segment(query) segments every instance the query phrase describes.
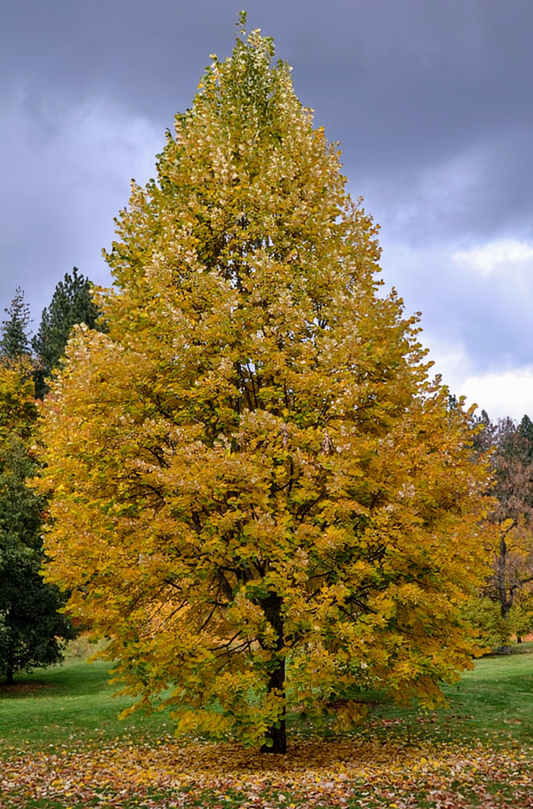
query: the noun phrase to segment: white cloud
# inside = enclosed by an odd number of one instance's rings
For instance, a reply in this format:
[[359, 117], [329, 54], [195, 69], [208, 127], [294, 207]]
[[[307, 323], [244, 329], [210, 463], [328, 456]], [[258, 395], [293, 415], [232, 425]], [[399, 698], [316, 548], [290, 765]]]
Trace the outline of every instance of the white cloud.
[[533, 419], [533, 366], [507, 369], [497, 368], [485, 371], [475, 371], [472, 367], [472, 360], [464, 346], [459, 343], [448, 345], [434, 338], [431, 334], [427, 334], [425, 342], [430, 348], [429, 358], [435, 362], [430, 375], [441, 374], [443, 383], [449, 388], [451, 394], [466, 397], [466, 406], [477, 405], [479, 413], [483, 408], [493, 421], [508, 416], [519, 421], [526, 413]]
[[518, 370], [499, 374], [495, 373], [477, 376], [470, 376], [464, 379], [461, 385], [461, 393], [467, 396], [468, 403], [477, 403], [480, 409], [484, 409], [493, 420], [507, 416], [520, 420], [526, 414], [533, 418], [533, 370]]
[[435, 373], [440, 373], [444, 382], [455, 395], [466, 394], [469, 403], [476, 402], [494, 418], [508, 415], [520, 419], [525, 412], [533, 416], [533, 342], [531, 338], [531, 322], [533, 310], [533, 241], [521, 232], [465, 245], [464, 240], [434, 241], [419, 245], [402, 241], [396, 233], [392, 238], [385, 232], [383, 260], [385, 287], [394, 284], [405, 301], [407, 313], [422, 311], [420, 342], [431, 349], [430, 358], [435, 361]]
[[484, 277], [492, 275], [512, 272], [514, 273], [533, 272], [533, 243], [526, 242], [511, 238], [497, 240], [465, 250], [457, 251], [452, 255], [452, 259], [464, 269], [475, 271]]

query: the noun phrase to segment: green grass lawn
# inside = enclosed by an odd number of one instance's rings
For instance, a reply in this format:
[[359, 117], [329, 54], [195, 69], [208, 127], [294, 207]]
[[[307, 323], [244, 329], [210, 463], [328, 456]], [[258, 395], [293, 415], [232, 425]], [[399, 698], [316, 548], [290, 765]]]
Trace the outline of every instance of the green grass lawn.
[[[117, 715], [132, 703], [131, 698], [116, 696], [117, 686], [110, 684], [110, 665], [103, 661], [86, 662], [93, 649], [84, 650], [82, 645], [82, 654], [78, 651], [68, 656], [63, 664], [28, 674], [19, 675], [15, 688], [0, 687], [0, 736], [3, 746], [36, 750], [46, 748], [96, 743], [119, 737], [126, 739], [156, 738], [168, 734], [168, 715], [156, 712], [150, 716], [136, 713], [121, 721]], [[74, 648], [79, 650], [79, 643]]]
[[498, 746], [511, 744], [520, 745], [533, 745], [533, 642], [513, 646], [513, 653], [509, 655], [488, 655], [476, 661], [474, 670], [464, 672], [459, 683], [442, 688], [450, 707], [426, 713], [419, 713], [414, 708], [406, 709], [397, 708], [383, 698], [371, 707], [369, 717], [370, 726], [366, 729], [367, 734], [391, 735], [415, 742], [422, 739], [436, 741], [475, 744], [479, 742]]
[[[167, 712], [154, 712], [151, 716], [135, 713], [123, 720], [118, 719], [119, 712], [131, 704], [130, 698], [115, 696], [117, 688], [109, 683], [109, 664], [102, 661], [87, 663], [86, 654], [69, 655], [62, 665], [19, 677], [18, 688], [0, 688], [0, 735], [4, 748], [41, 749], [45, 747], [97, 742], [117, 738], [156, 740], [169, 734], [173, 728]], [[415, 708], [397, 708], [381, 694], [372, 694], [367, 721], [351, 733], [367, 737], [392, 738], [414, 743], [423, 740], [476, 743], [488, 741], [492, 744], [533, 744], [533, 643], [514, 646], [512, 655], [488, 656], [476, 661], [475, 669], [464, 673], [458, 684], [443, 687], [450, 708], [420, 714]], [[306, 736], [314, 732], [313, 726], [294, 714], [290, 719], [290, 732]], [[326, 722], [317, 730], [328, 737], [332, 736], [331, 723]]]

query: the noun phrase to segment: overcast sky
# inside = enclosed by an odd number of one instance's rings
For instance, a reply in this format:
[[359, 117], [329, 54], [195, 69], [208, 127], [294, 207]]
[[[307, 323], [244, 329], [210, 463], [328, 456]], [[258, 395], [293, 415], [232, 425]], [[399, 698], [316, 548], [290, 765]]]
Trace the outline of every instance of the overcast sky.
[[[527, 0], [247, 0], [249, 26], [275, 38], [277, 56], [292, 64], [295, 88], [303, 104], [314, 109], [316, 125], [324, 125], [329, 140], [340, 142], [352, 197], [364, 196], [366, 208], [381, 226], [383, 278], [404, 297], [407, 312], [422, 311], [423, 341], [451, 390], [486, 409], [491, 417], [533, 415], [533, 1]], [[8, 306], [18, 285], [24, 289], [36, 328], [57, 283], [74, 266], [98, 284], [111, 280], [100, 253], [113, 240], [113, 217], [127, 204], [131, 177], [144, 184], [154, 173], [154, 159], [176, 112], [189, 107], [210, 54], [225, 58], [232, 51], [237, 14], [246, 0], [0, 0], [0, 308]]]

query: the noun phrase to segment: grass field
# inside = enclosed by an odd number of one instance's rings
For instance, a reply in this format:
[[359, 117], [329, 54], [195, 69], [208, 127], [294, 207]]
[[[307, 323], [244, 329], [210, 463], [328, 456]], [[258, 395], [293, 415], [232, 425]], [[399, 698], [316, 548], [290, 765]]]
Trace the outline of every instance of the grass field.
[[533, 807], [533, 643], [513, 647], [513, 655], [485, 657], [455, 685], [445, 689], [450, 708], [426, 714], [396, 708], [378, 694], [370, 695], [369, 715], [363, 726], [336, 738], [328, 724], [314, 729], [295, 713], [290, 720], [290, 749], [287, 757], [265, 756], [233, 744], [217, 744], [196, 740], [179, 743], [169, 735], [172, 725], [166, 713], [156, 713], [147, 717], [136, 713], [121, 722], [116, 714], [129, 704], [124, 697], [113, 697], [114, 687], [108, 684], [108, 666], [102, 662], [88, 664], [79, 643], [64, 665], [22, 677], [17, 687], [0, 689], [0, 756], [4, 762], [0, 776], [0, 808], [77, 809], [84, 807], [207, 807], [369, 807], [434, 807], [454, 809], [465, 807]]

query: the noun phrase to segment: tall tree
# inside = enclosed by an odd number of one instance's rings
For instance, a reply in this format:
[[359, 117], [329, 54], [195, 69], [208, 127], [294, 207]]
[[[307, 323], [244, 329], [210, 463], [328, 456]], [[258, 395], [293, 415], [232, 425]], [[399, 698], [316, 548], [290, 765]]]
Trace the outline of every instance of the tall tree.
[[494, 438], [493, 466], [495, 481], [494, 493], [497, 499], [497, 507], [492, 516], [499, 529], [499, 548], [494, 564], [495, 572], [491, 582], [497, 593], [503, 619], [507, 621], [518, 594], [527, 585], [533, 583], [533, 465], [532, 456], [533, 446], [527, 434], [528, 417], [524, 417], [525, 430], [515, 424], [511, 418], [503, 419], [498, 423]]
[[28, 480], [36, 474], [38, 465], [31, 449], [35, 436], [37, 410], [33, 394], [32, 366], [20, 356], [16, 361], [1, 360], [0, 365], [0, 671], [9, 685], [17, 672], [58, 662], [62, 659], [63, 642], [75, 634], [68, 618], [57, 611], [64, 606], [65, 599], [57, 586], [45, 583], [39, 572], [43, 561], [42, 544], [42, 514], [46, 507], [45, 498], [29, 487]]
[[493, 645], [507, 647], [512, 634], [516, 633], [519, 637], [533, 627], [533, 612], [531, 608], [531, 597], [533, 586], [533, 426], [527, 414], [518, 425], [510, 418], [501, 419], [496, 423], [491, 422], [484, 410], [476, 425], [483, 428], [475, 436], [475, 445], [478, 451], [484, 453], [490, 450], [492, 477], [490, 490], [495, 505], [490, 514], [490, 519], [497, 531], [491, 575], [482, 590], [481, 599], [490, 599], [498, 608], [498, 616], [488, 603], [479, 604], [477, 609], [473, 601], [472, 613], [478, 615], [480, 628]]
[[[519, 425], [518, 430], [523, 440], [523, 448], [524, 460], [529, 461], [529, 463], [533, 464], [533, 423], [528, 415], [524, 415]], [[533, 507], [533, 502], [531, 504]]]
[[30, 353], [30, 341], [27, 333], [30, 320], [29, 307], [24, 301], [24, 291], [19, 287], [16, 291], [13, 299], [9, 308], [5, 309], [8, 319], [3, 321], [0, 330], [1, 335], [0, 340], [0, 356], [9, 359], [15, 359]]
[[42, 399], [49, 389], [46, 381], [58, 367], [73, 326], [84, 323], [91, 329], [98, 328], [99, 309], [93, 300], [91, 282], [74, 267], [72, 274], [66, 273], [63, 280], [57, 284], [50, 305], [43, 310], [41, 321], [38, 332], [32, 339], [32, 345], [38, 359], [39, 364], [35, 373], [36, 391], [37, 397]]
[[[212, 61], [190, 111], [176, 117], [176, 130], [158, 159], [158, 182], [133, 188], [129, 209], [120, 216], [117, 241], [108, 257], [116, 287], [101, 299], [109, 334], [78, 329], [67, 350], [68, 361], [44, 407], [44, 485], [54, 495], [46, 541], [49, 580], [71, 589], [70, 611], [89, 617], [94, 631], [112, 638], [105, 654], [115, 661], [126, 688], [147, 704], [171, 686], [170, 701], [181, 732], [203, 727], [217, 734], [233, 733], [267, 751], [284, 752], [286, 706], [293, 701], [312, 711], [324, 710], [333, 695], [345, 695], [378, 681], [400, 699], [417, 693], [428, 705], [439, 698], [439, 681], [455, 679], [457, 669], [471, 666], [471, 649], [460, 615], [461, 602], [483, 573], [484, 540], [478, 524], [483, 512], [486, 471], [473, 458], [468, 416], [460, 405], [450, 410], [446, 388], [429, 382], [415, 318], [405, 318], [398, 296], [378, 294], [376, 227], [347, 194], [338, 154], [295, 97], [287, 64], [271, 65], [273, 43], [254, 30], [246, 41], [239, 36], [231, 59]], [[355, 702], [346, 704], [347, 718], [356, 714]]]

